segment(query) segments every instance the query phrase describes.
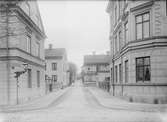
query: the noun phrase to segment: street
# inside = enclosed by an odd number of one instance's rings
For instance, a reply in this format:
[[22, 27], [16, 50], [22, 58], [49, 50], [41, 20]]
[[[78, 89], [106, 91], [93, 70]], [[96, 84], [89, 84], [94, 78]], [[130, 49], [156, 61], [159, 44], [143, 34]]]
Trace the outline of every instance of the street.
[[148, 112], [121, 110], [116, 110], [108, 108], [105, 108], [99, 104], [99, 103], [95, 98], [90, 92], [88, 88], [82, 86], [81, 82], [77, 82], [69, 88], [67, 92], [65, 92], [62, 96], [57, 99], [45, 109], [39, 109], [26, 111], [24, 109], [20, 111], [9, 112], [1, 113], [0, 116], [0, 122], [52, 122], [159, 122], [164, 121], [161, 114], [159, 113], [152, 112]]

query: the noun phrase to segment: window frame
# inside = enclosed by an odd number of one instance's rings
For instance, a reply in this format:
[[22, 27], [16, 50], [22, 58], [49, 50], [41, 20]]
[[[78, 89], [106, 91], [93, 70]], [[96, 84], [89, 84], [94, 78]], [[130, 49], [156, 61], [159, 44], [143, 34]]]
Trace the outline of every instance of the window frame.
[[32, 38], [30, 34], [27, 34], [26, 37], [26, 52], [30, 53], [31, 55], [31, 49], [32, 51], [31, 47], [31, 42], [32, 44], [31, 40], [32, 42]]
[[118, 51], [118, 50], [117, 47], [118, 49], [118, 44], [117, 40], [118, 40], [117, 34], [116, 34], [114, 39], [115, 41], [115, 53], [119, 52]]
[[28, 69], [27, 74], [28, 87], [28, 88], [32, 88], [32, 70], [30, 69]]
[[[146, 56], [144, 57], [137, 57], [136, 60], [136, 83], [139, 82], [150, 82], [151, 80], [151, 60], [150, 56]], [[150, 71], [149, 70], [150, 75], [149, 80], [145, 80], [145, 69], [144, 71], [145, 67], [149, 67]], [[139, 80], [138, 77], [139, 73], [138, 75], [138, 68], [142, 68], [141, 67], [143, 68], [142, 79], [143, 80]], [[137, 61], [138, 59], [142, 59], [142, 65], [137, 65]], [[144, 62], [146, 60], [143, 60], [147, 58], [149, 58], [149, 64], [145, 65]]]
[[39, 89], [40, 85], [40, 72], [41, 71], [37, 70], [37, 86]]
[[118, 34], [119, 42], [119, 52], [121, 50], [122, 46], [122, 30], [120, 30]]
[[110, 68], [110, 79], [113, 84], [113, 68]]
[[129, 77], [128, 79], [129, 75], [129, 61], [127, 59], [125, 62], [125, 83], [128, 83]]
[[126, 21], [124, 25], [124, 43], [126, 44], [128, 41], [128, 21]]
[[36, 45], [37, 50], [36, 48], [37, 51], [36, 54], [37, 52], [36, 56], [39, 57], [40, 57], [40, 42], [36, 42], [37, 47]]
[[119, 66], [119, 80], [121, 84], [122, 81], [122, 63], [120, 63]]
[[54, 83], [57, 82], [58, 77], [56, 76], [58, 75], [52, 75], [52, 80]]
[[119, 66], [115, 65], [115, 83], [118, 83], [118, 67]]
[[[149, 38], [150, 37], [151, 29], [151, 24], [150, 26], [151, 21], [150, 18], [151, 20], [150, 15], [150, 11], [148, 11], [135, 15], [135, 36], [136, 40], [140, 39]], [[144, 23], [146, 23], [149, 22], [149, 29], [148, 27], [149, 31], [149, 36], [148, 37], [144, 37]], [[139, 38], [137, 37], [137, 33], [138, 29], [137, 31], [137, 25], [138, 25], [141, 24], [142, 26], [142, 31], [141, 29], [142, 33], [142, 34], [141, 38]], [[144, 20], [143, 17], [145, 15], [148, 14], [149, 15], [149, 19], [148, 20]], [[141, 22], [137, 22], [137, 17], [140, 16], [141, 16], [142, 19]]]
[[166, 17], [167, 15], [167, 0], [166, 1]]
[[114, 14], [115, 20], [115, 25], [117, 22], [117, 6], [115, 2]]
[[57, 63], [53, 62], [55, 63], [52, 63], [52, 71], [57, 71]]

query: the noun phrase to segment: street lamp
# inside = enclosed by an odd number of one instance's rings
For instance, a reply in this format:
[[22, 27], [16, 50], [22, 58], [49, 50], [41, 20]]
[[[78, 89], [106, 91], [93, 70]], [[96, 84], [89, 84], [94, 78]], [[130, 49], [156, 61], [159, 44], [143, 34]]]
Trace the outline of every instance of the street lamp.
[[18, 78], [23, 74], [27, 72], [28, 70], [28, 65], [29, 64], [25, 63], [23, 65], [22, 63], [24, 70], [22, 71], [18, 71], [14, 72], [15, 74], [15, 76], [13, 77], [15, 77], [17, 81], [17, 86], [16, 84], [17, 88], [17, 95], [16, 93], [17, 100], [17, 104], [19, 104], [18, 92], [19, 84]]

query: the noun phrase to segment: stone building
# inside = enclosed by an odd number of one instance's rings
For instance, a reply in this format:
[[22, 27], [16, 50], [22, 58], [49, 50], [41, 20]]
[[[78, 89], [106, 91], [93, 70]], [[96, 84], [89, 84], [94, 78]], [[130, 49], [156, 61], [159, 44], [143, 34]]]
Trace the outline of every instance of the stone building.
[[112, 61], [110, 62], [111, 78], [111, 90], [112, 94], [116, 96], [120, 96], [131, 101], [145, 102], [152, 103], [167, 103], [167, 5], [166, 1], [147, 0], [143, 1], [134, 0], [132, 1], [125, 0], [119, 1], [114, 1], [110, 0], [107, 9], [107, 11], [110, 17], [110, 24], [111, 28], [110, 33], [110, 41], [111, 53]]
[[65, 48], [52, 48], [52, 46], [50, 43], [49, 48], [50, 49], [45, 49], [45, 54], [46, 70], [46, 74], [45, 72], [46, 77], [50, 77], [52, 80], [52, 82], [50, 86], [47, 86], [50, 91], [55, 90], [59, 88], [65, 87], [69, 85], [69, 70], [68, 72], [69, 66], [68, 68], [67, 54]]
[[109, 55], [98, 55], [92, 54], [94, 55], [85, 55], [84, 58], [84, 64], [82, 68], [84, 77], [83, 78], [84, 85], [92, 86], [96, 86], [96, 85], [102, 88], [104, 88], [108, 90], [108, 87], [110, 79], [109, 80], [110, 76], [109, 62], [110, 58]]
[[[45, 91], [44, 70], [44, 43], [45, 35], [40, 14], [38, 7], [37, 1], [35, 0], [31, 2], [27, 0], [23, 1], [10, 1], [8, 2], [4, 0], [0, 2], [0, 105], [19, 104], [43, 95], [44, 95]], [[21, 74], [17, 81], [15, 77], [16, 76], [15, 72], [19, 72], [24, 71], [24, 64], [28, 65], [28, 68], [25, 73]]]

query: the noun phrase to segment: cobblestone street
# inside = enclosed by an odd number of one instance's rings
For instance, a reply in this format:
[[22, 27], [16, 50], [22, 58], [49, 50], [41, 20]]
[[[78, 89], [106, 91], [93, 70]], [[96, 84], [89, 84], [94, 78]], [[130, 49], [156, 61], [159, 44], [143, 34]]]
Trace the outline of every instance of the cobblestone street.
[[147, 112], [127, 110], [115, 109], [104, 107], [99, 103], [96, 98], [87, 87], [83, 87], [81, 83], [78, 82], [75, 84], [70, 88], [66, 88], [63, 93], [61, 90], [56, 93], [61, 92], [61, 96], [60, 94], [54, 94], [54, 96], [51, 95], [49, 99], [49, 97], [42, 102], [42, 101], [38, 103], [34, 101], [34, 104], [29, 105], [29, 107], [34, 106], [38, 106], [44, 102], [50, 101], [52, 100], [48, 106], [46, 107], [34, 109], [35, 110], [31, 109], [27, 110], [28, 106], [24, 107], [23, 105], [19, 111], [18, 109], [18, 112], [16, 107], [14, 111], [13, 108], [11, 112], [10, 108], [7, 112], [1, 113], [1, 120], [5, 122], [58, 122], [113, 122], [159, 122], [163, 121], [165, 122], [165, 115], [161, 114], [157, 112]]

